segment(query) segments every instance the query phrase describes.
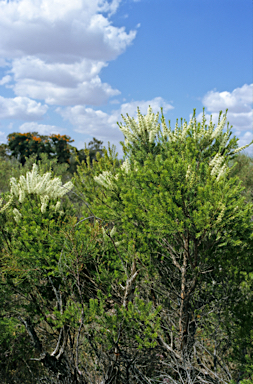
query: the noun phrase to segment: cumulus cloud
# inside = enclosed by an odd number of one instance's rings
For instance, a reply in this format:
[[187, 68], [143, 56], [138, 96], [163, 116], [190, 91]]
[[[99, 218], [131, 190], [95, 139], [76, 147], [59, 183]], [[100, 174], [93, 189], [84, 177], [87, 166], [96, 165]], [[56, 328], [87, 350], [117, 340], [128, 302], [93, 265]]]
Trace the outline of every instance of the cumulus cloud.
[[9, 87], [7, 83], [11, 80], [9, 73], [13, 75], [14, 83], [11, 87], [17, 96], [27, 97], [42, 100], [51, 105], [92, 105], [97, 106], [106, 102], [111, 97], [120, 93], [117, 89], [113, 89], [110, 85], [101, 81], [99, 74], [104, 67], [108, 65], [108, 61], [115, 59], [120, 54], [131, 44], [135, 37], [136, 31], [126, 32], [125, 27], [113, 27], [110, 17], [118, 8], [120, 0], [75, 0], [71, 1], [65, 0], [13, 0], [11, 1], [0, 1], [0, 65], [8, 66], [8, 75], [0, 79], [0, 84]]
[[174, 105], [173, 107], [172, 105], [167, 103], [162, 97], [157, 97], [153, 99], [145, 101], [144, 100], [140, 101], [134, 101], [127, 103], [125, 103], [121, 105], [120, 114], [126, 115], [124, 114], [128, 113], [131, 117], [136, 117], [137, 115], [137, 107], [139, 107], [142, 114], [146, 114], [148, 108], [150, 104], [152, 108], [154, 113], [160, 111], [161, 107], [162, 107], [165, 113], [169, 110], [174, 109]]
[[5, 67], [9, 64], [8, 63], [5, 59], [0, 57], [0, 69], [1, 67]]
[[115, 143], [123, 139], [123, 135], [119, 129], [117, 122], [122, 121], [121, 114], [126, 115], [127, 112], [132, 117], [137, 117], [137, 107], [139, 107], [142, 114], [146, 114], [149, 104], [152, 107], [154, 112], [158, 112], [162, 106], [165, 112], [169, 110], [175, 108], [160, 97], [153, 98], [155, 99], [144, 101], [134, 101], [122, 104], [119, 109], [111, 111], [111, 115], [100, 110], [96, 110], [82, 106], [67, 107], [66, 109], [59, 109], [57, 110], [65, 120], [69, 120], [74, 127], [74, 131], [88, 135], [93, 135], [102, 140], [108, 140]]
[[87, 81], [92, 79], [97, 76], [103, 67], [108, 65], [103, 61], [98, 61], [84, 58], [80, 61], [71, 64], [61, 63], [48, 63], [36, 57], [28, 56], [13, 60], [11, 72], [13, 72], [15, 82], [24, 79], [53, 83], [58, 86], [63, 87], [75, 87], [80, 82]]
[[37, 102], [26, 97], [5, 98], [0, 95], [0, 118], [8, 118], [26, 120], [40, 120], [47, 111], [48, 110], [48, 106]]
[[213, 91], [208, 92], [204, 97], [202, 101], [207, 110], [211, 112], [219, 112], [220, 110], [224, 110], [228, 109], [230, 113], [237, 114], [246, 113], [250, 112], [252, 108], [251, 103], [252, 105], [252, 100], [253, 84], [244, 84], [241, 88], [237, 88], [230, 92], [225, 91], [221, 92]]
[[59, 109], [57, 110], [65, 120], [68, 120], [74, 127], [74, 131], [88, 135], [95, 136], [99, 139], [112, 141], [116, 140], [118, 141], [123, 139], [123, 136], [120, 131], [117, 125], [117, 121], [119, 120], [119, 111], [114, 111], [111, 115], [100, 110], [96, 110], [78, 105], [80, 106], [68, 107], [65, 109]]
[[85, 104], [98, 105], [106, 102], [109, 97], [120, 94], [120, 91], [112, 89], [110, 85], [106, 83], [102, 83], [98, 75], [102, 68], [107, 65], [106, 63], [88, 59], [84, 59], [80, 62], [70, 64], [62, 63], [55, 63], [47, 64], [41, 59], [33, 57], [24, 57], [19, 60], [14, 59], [11, 71], [14, 75], [15, 84], [13, 88], [14, 92], [19, 96], [25, 96], [37, 99], [45, 100], [46, 103], [54, 105], [66, 105]]
[[203, 104], [206, 108], [212, 115], [215, 122], [221, 109], [224, 113], [228, 108], [228, 120], [237, 132], [250, 131], [252, 130], [252, 102], [253, 84], [246, 84], [241, 87], [235, 89], [231, 92], [223, 91], [224, 92], [211, 91], [206, 94], [202, 100]]
[[0, 85], [4, 85], [10, 82], [11, 80], [11, 76], [9, 75], [7, 75], [3, 77], [0, 81]]
[[124, 27], [119, 28], [112, 25], [108, 17], [117, 10], [119, 4], [119, 0], [110, 2], [103, 0], [72, 0], [74, 1], [64, 0], [60, 1], [56, 0], [12, 0], [12, 1], [0, 1], [0, 32], [1, 36], [0, 55], [5, 58], [14, 58], [26, 56], [34, 56], [56, 62], [75, 62], [84, 57], [97, 60], [109, 60], [114, 59], [125, 50], [135, 37], [136, 31], [126, 32]]
[[43, 81], [36, 81], [32, 79], [23, 79], [17, 82], [13, 88], [16, 94], [22, 96], [27, 96], [32, 98], [45, 100], [46, 103], [52, 105], [74, 105], [79, 104], [100, 105], [106, 102], [109, 97], [120, 94], [119, 90], [112, 89], [110, 85], [106, 83], [102, 83], [100, 78], [97, 76], [89, 81], [84, 81], [78, 84], [74, 87], [59, 86], [54, 83]]
[[[251, 131], [252, 132], [247, 132], [240, 136], [242, 137], [239, 138], [239, 143], [238, 141], [239, 147], [244, 146], [250, 143], [253, 139], [253, 132]], [[252, 156], [253, 154], [253, 145], [252, 145], [246, 149], [248, 153], [249, 152]]]
[[[226, 91], [220, 92], [215, 91], [211, 91], [206, 94], [202, 100], [204, 107], [211, 113], [206, 115], [208, 119], [212, 113], [213, 120], [216, 124], [217, 122], [220, 109], [224, 112], [228, 109], [227, 119], [233, 127], [233, 131], [239, 139], [239, 145], [242, 146], [248, 144], [253, 138], [253, 113], [252, 104], [253, 84], [244, 84], [243, 86], [235, 89], [231, 92]], [[201, 121], [202, 114], [199, 114], [197, 118]], [[250, 148], [249, 151], [253, 151]]]
[[64, 130], [63, 129], [53, 125], [49, 125], [39, 124], [36, 122], [26, 122], [19, 127], [19, 131], [22, 133], [33, 132], [37, 132], [41, 135], [59, 134], [60, 133]]

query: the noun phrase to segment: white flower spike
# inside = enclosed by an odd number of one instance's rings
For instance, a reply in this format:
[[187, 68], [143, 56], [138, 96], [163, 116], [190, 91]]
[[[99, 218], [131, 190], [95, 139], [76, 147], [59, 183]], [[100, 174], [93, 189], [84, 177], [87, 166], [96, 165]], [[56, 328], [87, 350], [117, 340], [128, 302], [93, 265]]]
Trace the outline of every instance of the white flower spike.
[[[34, 194], [40, 197], [41, 203], [41, 212], [44, 213], [48, 205], [50, 199], [56, 200], [62, 197], [67, 193], [73, 188], [72, 182], [68, 182], [64, 186], [59, 178], [51, 179], [51, 174], [49, 171], [42, 176], [39, 175], [38, 170], [38, 166], [34, 164], [31, 172], [27, 172], [26, 177], [20, 175], [19, 182], [15, 178], [11, 178], [10, 183], [11, 187], [10, 191], [13, 199], [14, 196], [18, 197], [19, 202], [22, 203], [27, 195]], [[60, 207], [60, 202], [57, 202], [55, 208], [56, 212]], [[18, 215], [16, 211], [15, 217], [18, 218]]]

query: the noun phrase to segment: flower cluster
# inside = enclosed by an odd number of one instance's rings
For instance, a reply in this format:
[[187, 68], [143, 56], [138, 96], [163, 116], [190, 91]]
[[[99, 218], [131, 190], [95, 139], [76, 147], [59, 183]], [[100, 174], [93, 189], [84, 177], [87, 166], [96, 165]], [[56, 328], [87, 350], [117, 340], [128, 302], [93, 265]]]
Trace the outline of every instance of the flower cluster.
[[[163, 135], [164, 137], [168, 137], [171, 142], [182, 141], [186, 138], [190, 132], [195, 141], [202, 140], [208, 141], [212, 142], [215, 138], [216, 139], [223, 134], [223, 129], [226, 123], [227, 117], [225, 113], [221, 120], [221, 112], [220, 114], [217, 127], [215, 129], [215, 124], [213, 124], [211, 115], [210, 118], [209, 125], [206, 125], [206, 121], [204, 112], [202, 118], [202, 122], [197, 122], [195, 115], [195, 110], [193, 115], [188, 124], [185, 120], [180, 127], [177, 120], [174, 131], [172, 131], [171, 127], [166, 124], [164, 116], [162, 116], [161, 123], [162, 121]], [[229, 138], [229, 128], [226, 134], [221, 145], [225, 146]]]
[[[231, 135], [231, 127], [229, 127], [229, 123], [227, 121], [227, 110], [223, 117], [221, 111], [219, 115], [217, 127], [215, 125], [212, 121], [212, 115], [210, 116], [210, 120], [207, 126], [204, 110], [203, 113], [202, 122], [197, 122], [195, 115], [195, 109], [194, 113], [188, 124], [185, 120], [184, 122], [180, 127], [177, 120], [174, 131], [172, 131], [171, 127], [166, 124], [163, 114], [161, 120], [163, 131], [163, 137], [167, 137], [171, 142], [175, 142], [179, 141], [183, 142], [187, 135], [191, 134], [195, 141], [201, 141], [206, 143], [208, 149], [208, 143], [211, 144], [215, 139], [218, 140], [220, 139], [220, 147], [222, 148], [226, 147]], [[233, 151], [233, 154], [237, 153], [243, 150], [253, 143], [252, 142], [248, 144]], [[225, 134], [222, 132], [227, 122], [227, 130]], [[224, 168], [223, 173], [224, 175]]]
[[[116, 182], [118, 178], [118, 174], [114, 175], [109, 171], [103, 171], [99, 176], [95, 176], [94, 179], [97, 183], [103, 186], [107, 189], [108, 189], [112, 190], [116, 188]], [[125, 173], [129, 173], [131, 168], [130, 165], [129, 159], [126, 159], [121, 166], [121, 168]]]
[[17, 223], [21, 220], [22, 215], [21, 214], [18, 210], [19, 209], [15, 208], [13, 210], [14, 218]]
[[121, 170], [122, 169], [127, 173], [129, 173], [130, 169], [130, 163], [129, 159], [126, 159], [121, 166]]
[[[13, 197], [11, 197], [9, 201], [1, 208], [0, 209], [0, 213], [2, 213], [9, 207], [13, 200]], [[3, 202], [3, 199], [1, 197], [0, 202], [0, 208]]]
[[218, 217], [216, 221], [217, 224], [222, 222], [222, 220], [224, 216], [226, 208], [225, 204], [220, 203], [220, 209], [221, 209]]
[[[10, 179], [11, 190], [10, 190], [12, 197], [16, 196], [21, 204], [27, 195], [31, 194], [35, 194], [39, 196], [41, 201], [41, 212], [44, 213], [49, 202], [49, 200], [56, 200], [62, 197], [67, 193], [73, 188], [72, 182], [69, 182], [64, 185], [62, 185], [60, 178], [55, 178], [51, 179], [51, 174], [49, 171], [42, 176], [39, 175], [38, 170], [38, 166], [34, 164], [31, 172], [27, 172], [26, 177], [20, 175], [19, 182], [14, 178]], [[52, 207], [57, 211], [60, 207], [60, 202], [58, 201], [55, 207]], [[15, 217], [18, 217], [17, 213], [18, 212], [14, 211]]]
[[137, 141], [145, 135], [150, 143], [153, 142], [160, 128], [160, 124], [158, 123], [159, 117], [159, 111], [156, 115], [152, 112], [152, 108], [149, 106], [146, 117], [142, 115], [139, 108], [137, 108], [138, 124], [133, 117], [132, 119], [127, 113], [127, 117], [122, 116], [125, 126], [120, 122], [119, 127], [126, 138], [126, 143], [130, 141]]
[[188, 187], [190, 190], [193, 186], [195, 182], [196, 177], [195, 177], [196, 175], [194, 170], [192, 170], [192, 168], [190, 164], [189, 164], [187, 169], [186, 176], [186, 180], [188, 183]]
[[95, 176], [94, 179], [97, 183], [103, 186], [107, 189], [109, 189], [111, 190], [115, 188], [115, 182], [114, 184], [115, 175], [114, 177], [110, 171], [103, 171], [99, 176]]
[[212, 176], [216, 176], [216, 181], [219, 181], [220, 178], [226, 174], [229, 168], [228, 167], [226, 164], [223, 164], [225, 160], [224, 156], [222, 156], [218, 153], [217, 153], [214, 158], [210, 161], [209, 165], [211, 169], [211, 174]]
[[[204, 143], [207, 150], [213, 141], [214, 140], [220, 140], [220, 147], [225, 148], [230, 138], [231, 130], [227, 122], [227, 131], [224, 135], [223, 130], [227, 121], [227, 111], [222, 117], [222, 112], [220, 112], [217, 127], [212, 121], [212, 116], [210, 116], [209, 124], [206, 124], [205, 112], [203, 110], [202, 122], [197, 122], [194, 109], [193, 115], [189, 122], [182, 122], [180, 127], [177, 120], [174, 131], [166, 123], [163, 114], [161, 118], [162, 132], [161, 130], [162, 136], [172, 142], [183, 142], [187, 136], [192, 136], [195, 141]], [[152, 111], [151, 105], [149, 107], [146, 116], [141, 115], [139, 107], [137, 110], [138, 122], [127, 114], [125, 118], [122, 114], [122, 118], [125, 124], [120, 123], [119, 127], [125, 137], [125, 143], [138, 141], [141, 139], [145, 141], [147, 138], [150, 143], [153, 143], [160, 129], [159, 118], [159, 112], [155, 115]], [[228, 172], [228, 168], [225, 162], [225, 158], [219, 154], [216, 155], [209, 164], [211, 168], [211, 175], [215, 176], [217, 181]], [[111, 172], [105, 171], [98, 176], [94, 180], [108, 189], [115, 189], [116, 185], [117, 175], [113, 176]], [[186, 180], [190, 182], [192, 186], [196, 176], [189, 165], [186, 175]], [[130, 170], [130, 164], [129, 160], [126, 160], [121, 167], [127, 174]], [[231, 154], [237, 153], [248, 147], [251, 143], [233, 151]]]

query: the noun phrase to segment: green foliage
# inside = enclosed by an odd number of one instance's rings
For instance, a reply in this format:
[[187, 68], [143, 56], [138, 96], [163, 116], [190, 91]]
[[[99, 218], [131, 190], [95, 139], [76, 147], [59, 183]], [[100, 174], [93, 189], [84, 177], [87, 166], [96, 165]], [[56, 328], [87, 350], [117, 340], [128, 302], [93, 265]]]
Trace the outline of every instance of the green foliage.
[[8, 146], [8, 145], [3, 143], [1, 144], [0, 145], [0, 157], [3, 159], [5, 159], [9, 157], [8, 151], [9, 153]]
[[[102, 142], [95, 138], [89, 143], [87, 148], [79, 150], [69, 144], [72, 140], [69, 137], [57, 135], [46, 136], [38, 135], [36, 132], [24, 134], [14, 133], [9, 135], [9, 144], [0, 144], [0, 192], [7, 192], [9, 188], [9, 181], [12, 176], [16, 178], [25, 174], [32, 169], [32, 165], [36, 162], [40, 164], [41, 173], [52, 171], [55, 176], [61, 176], [64, 182], [69, 181], [77, 169], [77, 165], [86, 160], [88, 155], [92, 161], [96, 159], [96, 152], [103, 156], [102, 146]], [[19, 145], [19, 138], [21, 141]]]
[[97, 155], [98, 154], [103, 157], [103, 150], [102, 146], [103, 142], [98, 140], [94, 137], [93, 140], [88, 143], [87, 147], [85, 142], [85, 148], [79, 150], [74, 147], [72, 147], [72, 155], [70, 159], [69, 171], [73, 174], [77, 171], [77, 166], [81, 164], [83, 161], [87, 163], [88, 156], [91, 162], [96, 161]]
[[[94, 138], [83, 152], [75, 151], [73, 165], [77, 164], [77, 172], [72, 180], [75, 186], [74, 192], [63, 196], [60, 180], [53, 182], [54, 178], [60, 175], [64, 181], [70, 181], [66, 166], [54, 158], [38, 152], [41, 158], [36, 169], [33, 156], [26, 160], [24, 167], [16, 166], [8, 172], [16, 181], [12, 180], [10, 192], [6, 192], [0, 208], [0, 263], [1, 269], [0, 292], [0, 356], [8, 356], [7, 361], [0, 364], [5, 383], [14, 382], [48, 382], [56, 384], [65, 382], [130, 384], [137, 383], [231, 383], [239, 378], [249, 384], [252, 377], [253, 329], [252, 285], [253, 267], [253, 206], [249, 197], [250, 173], [245, 173], [251, 161], [241, 157], [236, 138], [232, 138], [229, 124], [225, 133], [226, 114], [220, 117], [217, 128], [211, 121], [207, 124], [203, 113], [202, 123], [197, 122], [194, 114], [191, 122], [177, 123], [174, 132], [166, 125], [163, 115], [159, 124], [159, 114], [154, 115], [150, 107], [146, 117], [138, 113], [138, 122], [128, 116], [120, 127], [126, 138], [124, 143], [125, 161], [120, 161], [114, 147], [101, 150], [102, 143]], [[55, 153], [60, 151], [61, 142], [55, 137]], [[242, 167], [232, 166], [238, 159]], [[5, 162], [3, 170], [9, 170]]]
[[90, 156], [90, 161], [96, 160], [97, 153], [98, 153], [102, 156], [103, 155], [103, 151], [101, 147], [103, 143], [103, 142], [98, 140], [94, 137], [93, 136], [93, 140], [88, 143], [88, 145], [87, 149], [85, 144], [85, 149], [77, 150], [77, 154], [79, 163], [82, 163], [82, 161], [86, 161], [87, 157], [87, 150], [88, 148], [89, 158]]
[[57, 135], [53, 134], [49, 136], [39, 135], [36, 131], [31, 133], [12, 133], [8, 135], [8, 148], [11, 152], [11, 156], [14, 156], [23, 166], [25, 163], [27, 158], [32, 155], [36, 155], [36, 160], [40, 159], [42, 153], [46, 153], [50, 158], [57, 158], [57, 162], [62, 163], [69, 163], [70, 153], [69, 142], [73, 142], [69, 136], [63, 135]]
[[231, 163], [230, 165], [232, 169], [231, 170], [231, 176], [238, 176], [241, 181], [242, 181], [242, 185], [245, 189], [243, 192], [243, 194], [246, 198], [247, 201], [253, 201], [253, 176], [252, 178], [253, 172], [253, 158], [244, 153], [240, 154], [240, 152]]

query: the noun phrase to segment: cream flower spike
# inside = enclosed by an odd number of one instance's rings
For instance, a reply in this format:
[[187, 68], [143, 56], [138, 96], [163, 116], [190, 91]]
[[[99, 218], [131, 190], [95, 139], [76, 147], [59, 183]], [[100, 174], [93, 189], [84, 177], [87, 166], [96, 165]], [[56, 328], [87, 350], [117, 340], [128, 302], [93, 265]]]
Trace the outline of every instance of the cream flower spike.
[[22, 216], [20, 212], [15, 208], [13, 209], [14, 219], [17, 223], [21, 220]]
[[246, 145], [236, 149], [233, 153], [234, 154], [235, 154], [245, 149], [251, 145], [253, 144], [253, 140], [248, 144]]
[[119, 127], [125, 137], [125, 143], [131, 141], [133, 142], [139, 140], [142, 136], [147, 134], [149, 142], [153, 142], [160, 128], [160, 124], [158, 123], [159, 117], [159, 113], [158, 111], [155, 116], [150, 105], [147, 112], [147, 115], [143, 116], [140, 111], [139, 106], [137, 109], [137, 114], [138, 122], [133, 118], [131, 118], [127, 113], [127, 117], [121, 116], [125, 124], [119, 123]]
[[121, 166], [121, 169], [125, 171], [127, 174], [130, 170], [130, 164], [129, 159], [126, 159]]
[[1, 207], [3, 203], [3, 199], [1, 197], [0, 202], [0, 213], [2, 213], [9, 207], [13, 200], [13, 197], [11, 197], [9, 201], [2, 207]]
[[111, 190], [115, 188], [114, 179], [115, 179], [111, 172], [107, 171], [103, 171], [99, 176], [95, 176], [94, 179], [97, 183], [103, 186], [108, 189], [112, 189]]
[[39, 196], [41, 201], [41, 209], [42, 213], [44, 213], [50, 199], [56, 200], [62, 197], [72, 189], [74, 185], [70, 181], [63, 186], [61, 181], [58, 177], [51, 179], [51, 174], [49, 171], [42, 176], [39, 175], [38, 170], [38, 166], [34, 163], [31, 172], [27, 172], [26, 177], [20, 175], [19, 182], [14, 178], [10, 178], [10, 183], [11, 187], [10, 191], [13, 199], [14, 195], [19, 198], [19, 202], [22, 203], [27, 195], [31, 194], [35, 194]]
[[210, 161], [209, 165], [211, 169], [211, 175], [216, 177], [216, 181], [218, 182], [223, 176], [225, 176], [229, 168], [226, 164], [223, 164], [224, 160], [225, 160], [223, 155], [222, 157], [219, 153], [217, 153], [214, 158]]
[[222, 132], [226, 122], [227, 118], [226, 114], [225, 114], [222, 119], [217, 126], [213, 132], [211, 136], [211, 139], [214, 139], [218, 137], [221, 133]]

